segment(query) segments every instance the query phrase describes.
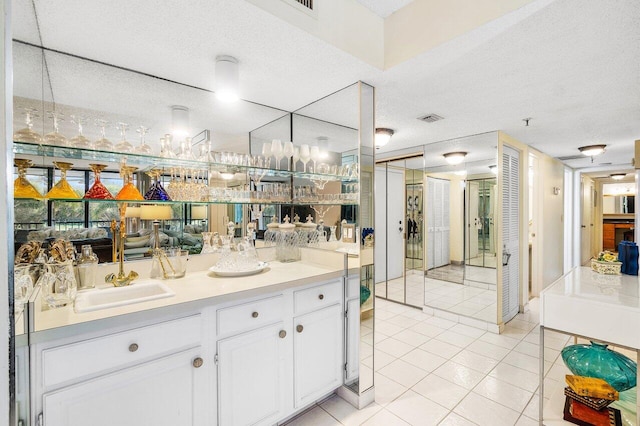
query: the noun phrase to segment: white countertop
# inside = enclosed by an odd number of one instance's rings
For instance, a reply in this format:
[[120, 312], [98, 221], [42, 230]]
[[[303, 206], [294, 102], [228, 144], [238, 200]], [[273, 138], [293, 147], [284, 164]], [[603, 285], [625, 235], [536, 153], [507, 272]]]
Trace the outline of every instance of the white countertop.
[[545, 327], [640, 350], [640, 280], [637, 276], [621, 275], [600, 275], [587, 267], [580, 267], [570, 271], [540, 293], [540, 323]]
[[[180, 279], [162, 281], [176, 294], [172, 297], [90, 312], [75, 313], [72, 305], [54, 309], [42, 309], [40, 297], [35, 297], [35, 310], [34, 333], [42, 332], [56, 328], [75, 325], [140, 312], [169, 307], [173, 310], [178, 305], [187, 303], [197, 307], [199, 302], [204, 306], [236, 299], [257, 296], [261, 294], [301, 285], [342, 277], [345, 272], [344, 255], [334, 254], [320, 251], [304, 252], [301, 261], [289, 263], [270, 261], [268, 269], [256, 275], [244, 277], [220, 277], [206, 270], [213, 265], [212, 258], [194, 256], [189, 262], [189, 266], [186, 276]], [[149, 261], [142, 262], [125, 262], [125, 273], [132, 269], [140, 273], [139, 281], [143, 283], [148, 274]], [[115, 267], [111, 265], [100, 269], [99, 275], [110, 269]], [[101, 291], [99, 289], [88, 291]]]

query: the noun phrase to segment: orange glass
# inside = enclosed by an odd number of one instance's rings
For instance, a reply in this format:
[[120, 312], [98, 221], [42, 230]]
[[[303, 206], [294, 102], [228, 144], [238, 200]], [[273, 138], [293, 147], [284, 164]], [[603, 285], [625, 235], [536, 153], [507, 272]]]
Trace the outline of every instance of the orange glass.
[[14, 198], [32, 198], [39, 199], [43, 198], [42, 194], [26, 179], [26, 170], [33, 165], [32, 160], [24, 159], [14, 159], [14, 164], [18, 169], [18, 178], [14, 182]]
[[59, 182], [45, 195], [46, 198], [53, 199], [79, 199], [81, 198], [73, 189], [66, 179], [67, 171], [71, 169], [73, 164], [66, 162], [52, 162], [61, 172], [61, 178]]
[[83, 198], [86, 199], [99, 199], [110, 200], [114, 199], [114, 198], [107, 188], [101, 183], [100, 178], [100, 173], [108, 166], [101, 164], [89, 164], [90, 167], [94, 174], [94, 182], [92, 186], [85, 194]]
[[120, 173], [123, 178], [123, 187], [118, 193], [115, 198], [117, 200], [144, 200], [144, 198], [140, 192], [133, 183], [133, 174], [138, 167], [127, 166], [123, 165], [121, 168]]

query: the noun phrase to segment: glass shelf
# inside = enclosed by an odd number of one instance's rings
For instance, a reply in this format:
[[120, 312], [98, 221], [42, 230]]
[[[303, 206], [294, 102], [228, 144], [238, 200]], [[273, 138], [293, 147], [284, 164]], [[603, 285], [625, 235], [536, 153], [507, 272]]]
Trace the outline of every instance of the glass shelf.
[[322, 205], [347, 206], [356, 206], [358, 202], [348, 201], [300, 201], [296, 200], [292, 201], [271, 201], [262, 199], [250, 200], [225, 200], [203, 201], [172, 201], [150, 200], [124, 200], [82, 199], [43, 198], [24, 198], [15, 198], [15, 200], [45, 201], [83, 203], [108, 203], [115, 204], [119, 203], [138, 204], [171, 205], [178, 205], [187, 204], [198, 205], [221, 204], [264, 205], [295, 206]]
[[311, 181], [328, 182], [332, 181], [351, 182], [358, 182], [358, 178], [353, 176], [346, 176], [334, 174], [324, 174], [259, 168], [251, 166], [178, 159], [161, 157], [136, 153], [121, 153], [39, 144], [33, 144], [14, 141], [13, 150], [15, 154], [30, 155], [50, 158], [83, 160], [118, 165], [125, 159], [127, 165], [138, 166], [143, 171], [153, 168], [172, 169], [204, 170], [222, 172], [244, 173], [254, 180], [259, 175], [261, 180], [267, 178], [286, 178], [303, 179]]

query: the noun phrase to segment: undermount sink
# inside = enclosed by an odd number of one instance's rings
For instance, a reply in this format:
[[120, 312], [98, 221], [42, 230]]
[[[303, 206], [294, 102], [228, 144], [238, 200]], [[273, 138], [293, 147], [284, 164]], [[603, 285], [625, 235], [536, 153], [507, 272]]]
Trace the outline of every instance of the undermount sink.
[[175, 293], [160, 281], [149, 280], [138, 282], [134, 282], [130, 285], [125, 287], [117, 287], [102, 289], [91, 290], [78, 293], [75, 300], [74, 309], [76, 313], [90, 312], [103, 309], [149, 301], [164, 298], [175, 296]]

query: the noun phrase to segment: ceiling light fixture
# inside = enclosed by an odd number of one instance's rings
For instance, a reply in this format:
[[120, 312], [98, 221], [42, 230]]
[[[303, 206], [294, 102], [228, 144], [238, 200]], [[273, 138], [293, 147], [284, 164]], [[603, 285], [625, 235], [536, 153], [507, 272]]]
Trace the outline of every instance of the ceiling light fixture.
[[325, 159], [329, 157], [328, 146], [328, 140], [329, 138], [325, 136], [321, 136], [317, 137], [317, 143], [320, 150], [320, 157], [321, 159]]
[[220, 176], [225, 180], [230, 180], [234, 178], [235, 174], [236, 173], [228, 172], [220, 172]]
[[224, 102], [231, 102], [239, 100], [239, 69], [238, 60], [234, 57], [226, 55], [221, 55], [216, 57], [215, 74], [215, 94], [218, 99]]
[[189, 135], [189, 108], [179, 105], [171, 105], [172, 125], [172, 134], [176, 137], [185, 137]]
[[454, 172], [455, 175], [460, 176], [466, 176], [467, 172], [466, 170], [458, 170]]
[[626, 174], [622, 173], [615, 173], [617, 174], [612, 174], [611, 173], [610, 178], [616, 180], [621, 180], [625, 178], [626, 176]]
[[497, 165], [490, 165], [489, 168], [494, 175], [497, 175], [498, 174], [498, 170]]
[[394, 130], [387, 128], [375, 128], [375, 144], [376, 150], [386, 145], [394, 134]]
[[591, 157], [599, 155], [605, 152], [605, 149], [607, 145], [601, 144], [597, 145], [592, 145], [580, 147], [578, 148], [579, 150], [583, 155]]
[[443, 156], [447, 162], [451, 165], [456, 165], [461, 164], [464, 160], [467, 154], [467, 152], [449, 152], [451, 153], [447, 153], [443, 154]]

